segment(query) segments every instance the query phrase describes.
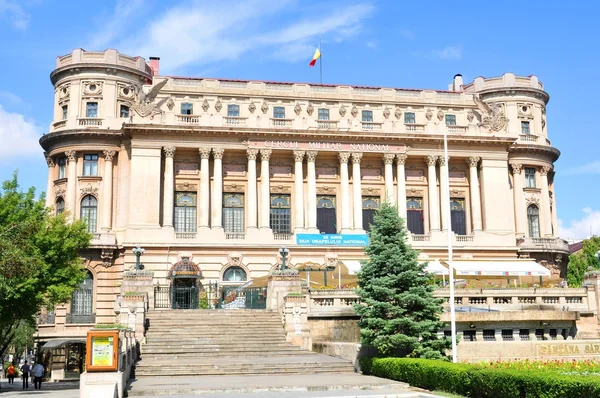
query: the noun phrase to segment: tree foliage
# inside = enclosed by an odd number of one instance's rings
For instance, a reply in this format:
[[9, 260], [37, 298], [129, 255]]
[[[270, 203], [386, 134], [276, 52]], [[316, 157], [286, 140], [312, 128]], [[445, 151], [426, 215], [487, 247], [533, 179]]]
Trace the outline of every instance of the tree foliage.
[[91, 238], [83, 222], [68, 223], [65, 213], [54, 217], [44, 205], [44, 196], [35, 199], [35, 189], [31, 188], [25, 192], [20, 189], [15, 172], [12, 180], [4, 182], [0, 191], [0, 358], [11, 343], [20, 328], [25, 324], [34, 325], [36, 316], [44, 306], [51, 306], [68, 301], [85, 275], [79, 255], [80, 251], [88, 247]]
[[355, 306], [356, 312], [360, 317], [361, 339], [363, 344], [375, 348], [384, 355], [391, 356], [395, 355], [433, 359], [447, 358], [445, 353], [451, 346], [451, 341], [447, 338], [438, 338], [437, 331], [444, 328], [444, 323], [439, 320], [439, 316], [442, 311], [441, 300], [433, 297], [433, 287], [431, 279], [424, 271], [425, 264], [417, 262], [418, 252], [406, 243], [407, 231], [397, 209], [389, 204], [384, 203], [376, 215], [370, 233], [370, 243], [365, 249], [368, 259], [364, 261], [358, 276], [358, 293], [362, 303]]
[[584, 279], [584, 275], [589, 268], [600, 269], [600, 265], [598, 259], [596, 258], [596, 254], [600, 249], [600, 237], [595, 236], [585, 240], [584, 239], [582, 249], [577, 252], [570, 255], [567, 271], [567, 281], [569, 287], [581, 287]]

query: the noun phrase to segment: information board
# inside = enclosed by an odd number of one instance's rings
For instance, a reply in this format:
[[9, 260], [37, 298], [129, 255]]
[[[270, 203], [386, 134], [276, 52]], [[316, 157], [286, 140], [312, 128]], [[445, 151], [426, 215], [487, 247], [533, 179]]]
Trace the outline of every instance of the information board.
[[118, 367], [118, 349], [119, 345], [118, 330], [90, 330], [87, 335], [86, 358], [86, 369], [88, 372], [103, 371], [116, 371]]
[[296, 234], [296, 242], [298, 245], [315, 246], [357, 246], [362, 247], [367, 246], [369, 242], [368, 235], [364, 234]]

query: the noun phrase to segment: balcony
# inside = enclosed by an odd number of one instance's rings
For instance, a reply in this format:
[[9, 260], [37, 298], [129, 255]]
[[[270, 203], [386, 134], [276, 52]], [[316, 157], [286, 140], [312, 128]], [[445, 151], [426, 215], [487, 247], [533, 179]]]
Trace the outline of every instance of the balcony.
[[521, 251], [539, 251], [558, 252], [569, 253], [568, 244], [564, 239], [550, 237], [546, 238], [534, 238], [526, 237], [517, 241], [517, 245], [518, 245]]
[[196, 115], [176, 115], [176, 119], [177, 123], [186, 124], [200, 124], [200, 116]]
[[96, 320], [96, 315], [95, 313], [89, 314], [73, 314], [67, 313], [66, 316], [66, 323], [69, 324], [95, 324]]
[[457, 126], [453, 125], [455, 126], [447, 126], [448, 132], [451, 133], [466, 133], [468, 129], [468, 126]]
[[271, 127], [291, 127], [293, 119], [273, 118], [271, 118]]
[[428, 242], [431, 240], [431, 236], [429, 235], [415, 234], [411, 234], [412, 240], [414, 242]]
[[245, 238], [245, 233], [237, 232], [225, 232], [225, 236], [226, 240], [244, 240]]
[[421, 124], [405, 124], [405, 128], [407, 132], [424, 132], [425, 130], [425, 125]]
[[67, 122], [66, 120], [63, 120], [53, 123], [53, 129], [55, 130], [66, 127]]
[[225, 122], [226, 125], [245, 126], [247, 123], [247, 118], [243, 117], [237, 117], [227, 116], [223, 118]]
[[274, 233], [274, 240], [281, 241], [288, 241], [293, 239], [294, 234], [292, 233]]
[[535, 143], [539, 141], [539, 137], [537, 135], [529, 134], [520, 134], [519, 137], [519, 141], [528, 142], [533, 142]]
[[337, 121], [323, 120], [317, 120], [317, 125], [318, 129], [336, 129], [337, 127]]
[[79, 126], [92, 127], [101, 127], [102, 125], [103, 119], [99, 118], [79, 118], [78, 120], [78, 124]]
[[361, 122], [363, 132], [364, 131], [372, 131], [381, 130], [382, 128], [382, 123], [368, 122]]
[[460, 243], [473, 242], [474, 238], [474, 236], [472, 235], [455, 235], [455, 239], [457, 243]]
[[191, 240], [196, 239], [196, 235], [198, 235], [194, 232], [176, 232], [175, 235], [176, 239], [181, 240]]

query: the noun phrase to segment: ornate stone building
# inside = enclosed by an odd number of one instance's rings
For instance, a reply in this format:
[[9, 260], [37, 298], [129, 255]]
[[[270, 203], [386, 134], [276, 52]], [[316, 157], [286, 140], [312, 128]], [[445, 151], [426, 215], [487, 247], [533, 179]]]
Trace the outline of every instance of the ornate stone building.
[[[190, 263], [203, 274], [203, 282], [238, 283], [266, 275], [279, 262], [278, 249], [285, 245], [290, 249], [290, 264], [310, 262], [321, 264], [333, 258], [349, 263], [362, 259], [365, 234], [376, 208], [385, 200], [397, 205], [410, 230], [410, 241], [424, 259], [446, 258], [447, 230], [452, 229], [455, 256], [475, 260], [531, 258], [563, 274], [569, 247], [558, 237], [553, 164], [560, 154], [549, 139], [545, 113], [549, 97], [537, 76], [521, 77], [509, 73], [493, 78], [479, 77], [467, 85], [457, 74], [448, 90], [423, 90], [159, 76], [159, 60], [127, 56], [114, 50], [87, 52], [79, 49], [59, 58], [50, 78], [55, 89], [53, 124], [40, 141], [48, 163], [48, 206], [86, 220], [95, 239], [85, 256], [90, 274], [87, 293], [57, 311], [53, 333], [70, 335], [70, 323], [84, 328], [93, 313], [97, 322], [112, 322], [123, 273], [133, 268], [136, 260], [133, 250], [138, 244], [146, 250], [141, 259], [146, 269], [154, 272], [155, 284], [166, 284], [175, 264]], [[448, 135], [449, 162], [443, 158], [443, 133]], [[449, 198], [443, 188], [449, 183]]]

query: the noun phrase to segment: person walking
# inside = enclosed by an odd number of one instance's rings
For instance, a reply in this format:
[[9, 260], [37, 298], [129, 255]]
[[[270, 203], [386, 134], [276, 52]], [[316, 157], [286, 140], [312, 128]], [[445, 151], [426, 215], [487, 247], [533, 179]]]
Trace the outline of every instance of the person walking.
[[37, 389], [41, 389], [42, 381], [45, 371], [45, 369], [43, 365], [38, 361], [33, 367], [32, 371], [34, 378], [34, 388]]
[[25, 361], [23, 365], [21, 367], [22, 376], [23, 384], [23, 390], [27, 388], [28, 390], [28, 382], [30, 374], [30, 366], [29, 366], [27, 361]]
[[10, 384], [14, 384], [14, 380], [16, 373], [16, 369], [14, 365], [14, 363], [11, 363], [7, 369], [7, 373], [8, 383]]

